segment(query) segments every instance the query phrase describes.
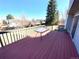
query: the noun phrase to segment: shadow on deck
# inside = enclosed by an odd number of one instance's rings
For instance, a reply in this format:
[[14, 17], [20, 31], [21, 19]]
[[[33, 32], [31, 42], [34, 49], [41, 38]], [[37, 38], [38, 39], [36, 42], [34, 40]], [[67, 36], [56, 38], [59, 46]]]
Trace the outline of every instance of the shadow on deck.
[[67, 33], [61, 32], [51, 32], [49, 33], [48, 34], [48, 35], [43, 36], [42, 40], [43, 39], [42, 41], [40, 38], [40, 37], [33, 38], [31, 37], [27, 37], [21, 40], [10, 45], [6, 46], [2, 48], [0, 48], [0, 59], [78, 59], [78, 55], [74, 45], [71, 39], [68, 35]]

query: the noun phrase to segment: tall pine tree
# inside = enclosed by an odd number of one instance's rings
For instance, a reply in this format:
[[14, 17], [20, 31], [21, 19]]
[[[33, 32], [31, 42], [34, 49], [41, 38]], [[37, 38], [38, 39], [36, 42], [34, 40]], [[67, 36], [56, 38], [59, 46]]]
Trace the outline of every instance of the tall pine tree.
[[46, 25], [54, 25], [56, 21], [55, 22], [56, 18], [55, 20], [56, 12], [56, 0], [50, 0], [47, 8], [47, 12], [46, 21]]

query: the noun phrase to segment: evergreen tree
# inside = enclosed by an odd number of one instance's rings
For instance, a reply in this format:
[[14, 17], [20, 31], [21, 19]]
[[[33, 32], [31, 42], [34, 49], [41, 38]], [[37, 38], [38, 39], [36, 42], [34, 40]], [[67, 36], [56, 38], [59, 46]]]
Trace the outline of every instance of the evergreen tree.
[[50, 25], [53, 24], [54, 26], [55, 22], [56, 18], [55, 20], [56, 12], [56, 0], [50, 0], [47, 8], [47, 12], [46, 21], [46, 25]]

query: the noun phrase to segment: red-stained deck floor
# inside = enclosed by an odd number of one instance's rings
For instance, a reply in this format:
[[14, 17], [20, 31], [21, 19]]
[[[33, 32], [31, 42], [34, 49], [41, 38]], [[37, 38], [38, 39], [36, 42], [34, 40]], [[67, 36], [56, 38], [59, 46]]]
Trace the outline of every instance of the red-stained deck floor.
[[2, 48], [0, 48], [0, 59], [78, 59], [78, 55], [74, 45], [71, 39], [67, 33], [61, 32], [51, 32], [49, 33], [48, 34], [48, 35], [43, 36], [43, 40], [40, 40], [40, 36], [39, 38], [34, 38], [28, 37], [24, 39], [12, 44]]

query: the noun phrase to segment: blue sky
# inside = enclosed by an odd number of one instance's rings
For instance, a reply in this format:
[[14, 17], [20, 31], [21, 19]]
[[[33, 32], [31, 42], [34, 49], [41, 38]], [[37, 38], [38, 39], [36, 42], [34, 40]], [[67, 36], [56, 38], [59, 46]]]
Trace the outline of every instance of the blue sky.
[[61, 13], [65, 13], [66, 9], [67, 10], [69, 6], [69, 1], [71, 0], [56, 0], [57, 2], [57, 8]]
[[[32, 19], [33, 18], [37, 19], [41, 18], [39, 19], [44, 18], [45, 18], [46, 14], [47, 4], [48, 4], [48, 0], [0, 0], [0, 17], [3, 16], [5, 17], [7, 14], [11, 14], [15, 16], [20, 16], [25, 15], [27, 17]], [[68, 4], [68, 0], [57, 0], [57, 9], [61, 11], [59, 12], [63, 12], [64, 14], [65, 9], [67, 9]]]

